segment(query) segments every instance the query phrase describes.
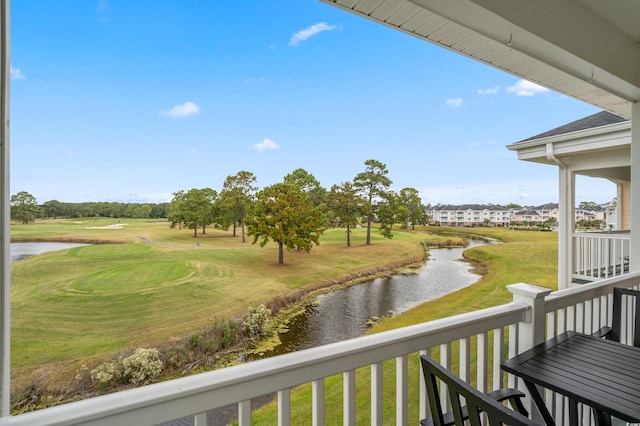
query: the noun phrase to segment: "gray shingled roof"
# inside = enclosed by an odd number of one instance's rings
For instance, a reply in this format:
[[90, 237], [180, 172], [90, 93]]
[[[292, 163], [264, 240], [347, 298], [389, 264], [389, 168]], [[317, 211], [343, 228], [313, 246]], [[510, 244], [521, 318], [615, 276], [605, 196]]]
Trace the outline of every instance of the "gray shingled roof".
[[548, 203], [538, 206], [532, 208], [535, 210], [551, 210], [559, 208], [559, 204], [557, 203]]
[[491, 205], [469, 204], [464, 204], [462, 205], [447, 205], [439, 206], [432, 208], [435, 210], [446, 210], [448, 211], [455, 210], [507, 210], [504, 206]]
[[561, 126], [521, 141], [519, 142], [524, 142], [567, 133], [594, 128], [626, 121], [630, 121], [628, 119], [606, 111], [602, 111], [592, 115]]

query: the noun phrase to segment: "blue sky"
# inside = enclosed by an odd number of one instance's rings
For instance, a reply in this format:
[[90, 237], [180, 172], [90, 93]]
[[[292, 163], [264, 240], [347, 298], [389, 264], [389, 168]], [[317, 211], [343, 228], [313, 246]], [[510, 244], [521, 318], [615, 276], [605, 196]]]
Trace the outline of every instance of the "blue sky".
[[[410, 186], [419, 190], [425, 203], [513, 203], [530, 206], [557, 201], [557, 168], [520, 161], [504, 146], [599, 111], [594, 107], [520, 80], [516, 77], [314, 0], [251, 0], [242, 2], [145, 0], [62, 0], [52, 1], [20, 0], [11, 3], [11, 193], [28, 190], [37, 200], [149, 202], [171, 201], [173, 191], [207, 187], [219, 190], [225, 178], [244, 169], [255, 174], [261, 188], [277, 182], [296, 168], [305, 168], [326, 187], [348, 181], [364, 169], [364, 160], [375, 159], [386, 164], [394, 191]], [[607, 202], [616, 195], [612, 183], [592, 179], [578, 181], [577, 201]]]

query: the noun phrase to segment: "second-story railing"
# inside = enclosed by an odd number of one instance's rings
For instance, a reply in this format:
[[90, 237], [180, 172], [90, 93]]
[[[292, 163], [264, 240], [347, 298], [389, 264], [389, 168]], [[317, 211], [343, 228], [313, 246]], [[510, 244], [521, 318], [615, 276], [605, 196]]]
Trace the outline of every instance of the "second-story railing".
[[630, 236], [629, 231], [613, 231], [609, 232], [577, 232], [573, 234], [573, 280], [594, 281], [623, 275], [629, 272], [629, 250]]
[[[419, 367], [418, 354], [429, 354], [483, 391], [502, 387], [505, 381], [499, 365], [505, 359], [566, 330], [573, 330], [591, 333], [610, 321], [610, 296], [615, 286], [639, 288], [640, 274], [629, 274], [552, 293], [549, 289], [523, 284], [515, 284], [508, 286], [514, 297], [511, 303], [380, 333], [240, 365], [28, 413], [0, 419], [2, 426], [31, 425], [155, 425], [189, 416], [189, 423], [198, 426], [207, 425], [207, 412], [231, 404], [237, 405], [239, 425], [252, 425], [252, 400], [266, 394], [275, 394], [279, 425], [291, 425], [293, 408], [292, 389], [303, 384], [311, 384], [312, 396], [307, 423], [316, 425], [331, 424], [354, 425], [358, 414], [356, 404], [356, 378], [363, 379], [361, 368], [368, 369], [365, 379], [369, 401], [366, 408], [371, 425], [380, 425], [394, 417], [397, 425], [417, 424], [418, 419], [428, 416], [424, 386]], [[342, 401], [342, 418], [325, 418], [325, 402], [327, 396], [324, 384], [336, 375], [342, 376], [342, 384], [339, 397]], [[548, 391], [545, 396], [557, 419], [566, 419], [566, 400]], [[392, 385], [394, 398], [393, 413], [385, 413], [383, 389]], [[395, 366], [388, 377], [389, 369], [382, 369], [385, 361], [393, 362]], [[590, 412], [584, 409], [583, 424], [590, 424]], [[509, 377], [510, 386], [518, 385], [514, 377]], [[446, 405], [446, 395], [440, 396]]]

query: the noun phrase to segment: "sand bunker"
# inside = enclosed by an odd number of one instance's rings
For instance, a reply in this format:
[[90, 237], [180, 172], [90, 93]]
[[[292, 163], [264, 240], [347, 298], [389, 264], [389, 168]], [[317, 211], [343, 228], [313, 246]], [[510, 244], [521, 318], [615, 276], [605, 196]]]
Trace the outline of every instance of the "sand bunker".
[[125, 223], [121, 223], [123, 224], [113, 224], [104, 226], [96, 227], [85, 227], [88, 229], [123, 229], [125, 225], [129, 225]]

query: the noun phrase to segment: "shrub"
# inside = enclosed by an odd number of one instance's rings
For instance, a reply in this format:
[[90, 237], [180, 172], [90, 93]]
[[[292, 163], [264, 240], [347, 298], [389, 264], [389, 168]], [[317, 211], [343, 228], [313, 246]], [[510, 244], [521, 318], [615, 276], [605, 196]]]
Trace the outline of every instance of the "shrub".
[[222, 328], [223, 332], [222, 335], [222, 347], [225, 348], [232, 346], [236, 342], [236, 338], [237, 326], [236, 322], [230, 320], [226, 321], [223, 320], [222, 324]]
[[176, 369], [180, 369], [185, 365], [186, 359], [186, 351], [184, 347], [175, 345], [168, 349], [165, 356], [167, 365], [172, 368]]
[[106, 388], [111, 381], [120, 377], [121, 375], [121, 369], [119, 361], [113, 361], [111, 362], [107, 362], [100, 365], [95, 369], [91, 370], [90, 374], [92, 382], [97, 384], [99, 388]]
[[80, 382], [84, 380], [89, 370], [87, 366], [83, 364], [76, 372], [76, 376], [75, 378], [77, 382]]
[[91, 379], [99, 388], [104, 389], [113, 381], [120, 380], [124, 383], [139, 384], [147, 380], [158, 376], [162, 370], [163, 364], [159, 358], [159, 354], [157, 350], [152, 348], [147, 349], [141, 348], [137, 348], [133, 354], [125, 358], [121, 357], [117, 360], [101, 364], [90, 372]]
[[137, 348], [133, 354], [126, 358], [122, 359], [123, 375], [125, 381], [132, 384], [138, 384], [150, 379], [158, 376], [162, 370], [163, 364], [159, 357], [158, 350], [151, 348], [147, 349], [141, 348]]
[[190, 339], [190, 346], [192, 350], [197, 348], [200, 344], [201, 340], [201, 336], [199, 335], [192, 335]]
[[270, 323], [271, 310], [270, 310], [263, 304], [262, 304], [255, 308], [250, 307], [244, 317], [243, 321], [244, 331], [251, 337], [256, 337], [265, 333]]

